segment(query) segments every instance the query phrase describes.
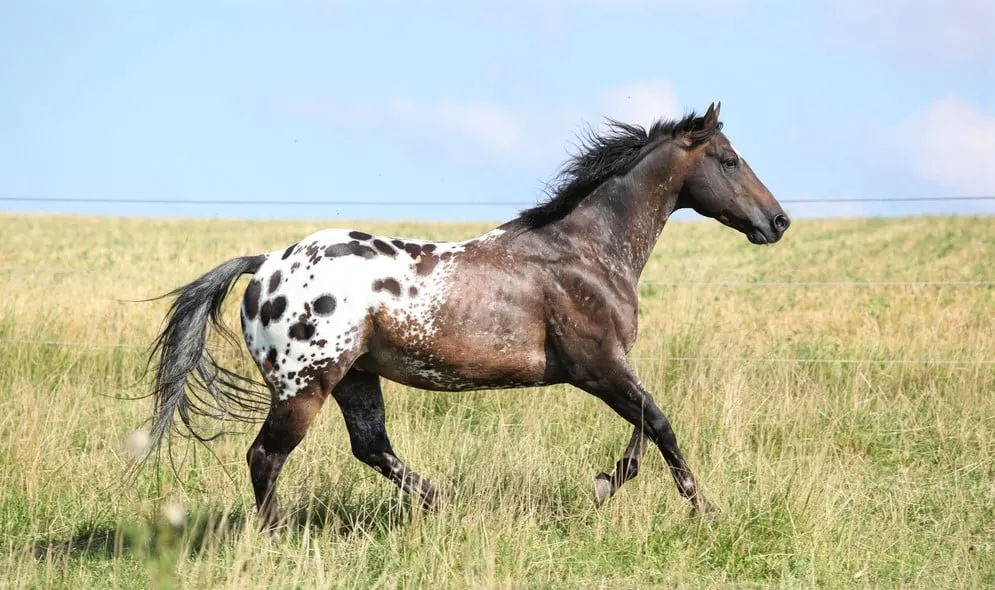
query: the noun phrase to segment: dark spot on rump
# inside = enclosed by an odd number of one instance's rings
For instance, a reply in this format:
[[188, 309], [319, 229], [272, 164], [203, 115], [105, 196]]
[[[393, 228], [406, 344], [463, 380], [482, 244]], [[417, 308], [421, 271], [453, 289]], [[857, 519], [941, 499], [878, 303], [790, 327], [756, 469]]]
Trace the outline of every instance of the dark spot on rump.
[[270, 310], [270, 321], [276, 321], [281, 317], [287, 306], [287, 298], [281, 295], [272, 300], [272, 306]]
[[328, 257], [337, 257], [352, 254], [350, 247], [346, 244], [335, 244], [328, 246], [325, 250], [325, 255]]
[[396, 248], [403, 249], [405, 248], [405, 244], [402, 240], [398, 239], [394, 239], [393, 238], [392, 243]]
[[389, 256], [396, 256], [396, 250], [390, 245], [383, 241], [379, 239], [375, 239], [373, 242], [373, 246], [381, 253]]
[[275, 292], [279, 286], [282, 278], [282, 274], [280, 270], [276, 270], [270, 278], [268, 288], [268, 293], [271, 294]]
[[302, 316], [299, 321], [293, 324], [288, 331], [288, 336], [292, 339], [302, 341], [306, 341], [311, 339], [315, 332], [316, 328], [312, 323], [308, 322], [306, 318]]
[[359, 240], [368, 240], [373, 237], [372, 235], [364, 232], [358, 231], [350, 231], [348, 235], [352, 238]]
[[271, 347], [268, 352], [267, 356], [264, 362], [264, 367], [266, 371], [272, 371], [278, 368], [277, 367], [278, 351], [274, 348]]
[[435, 251], [437, 247], [435, 244], [426, 244], [422, 246], [422, 252], [427, 253], [431, 253]]
[[305, 249], [305, 253], [308, 255], [310, 264], [316, 264], [320, 260], [321, 256], [321, 250], [317, 243], [310, 243]]
[[300, 266], [300, 262], [294, 262], [291, 267], [291, 273], [295, 272]]
[[327, 345], [327, 340], [325, 339], [320, 339], [311, 342], [311, 345], [319, 348], [323, 348]]
[[349, 243], [348, 246], [352, 254], [366, 258], [371, 258], [376, 256], [376, 252], [371, 248], [354, 241]]
[[262, 306], [260, 312], [260, 320], [263, 326], [268, 326], [271, 320], [272, 306], [271, 302], [267, 300]]
[[336, 305], [336, 301], [334, 297], [330, 295], [323, 295], [314, 300], [313, 310], [315, 314], [322, 315], [330, 315], [335, 311]]
[[373, 291], [387, 291], [396, 297], [399, 297], [401, 292], [401, 287], [397, 280], [393, 278], [387, 278], [382, 280], [378, 278], [373, 284]]
[[420, 245], [408, 243], [410, 244], [405, 244], [404, 249], [413, 259], [419, 257], [417, 256], [421, 253], [421, 249]]
[[453, 253], [448, 251], [441, 254], [440, 259], [444, 261], [447, 261], [452, 258], [453, 254]]
[[261, 292], [261, 283], [257, 280], [251, 281], [246, 290], [244, 302], [246, 314], [249, 319], [255, 319], [259, 312], [259, 300]]
[[421, 275], [426, 275], [430, 274], [438, 263], [439, 259], [437, 256], [429, 254], [423, 254], [418, 261], [416, 265], [416, 271]]
[[297, 245], [297, 243], [293, 243], [295, 244], [290, 245], [284, 252], [281, 259], [286, 259], [292, 254], [294, 249]]
[[416, 287], [415, 286], [411, 286], [408, 291], [409, 295], [413, 297], [417, 295], [418, 291]]

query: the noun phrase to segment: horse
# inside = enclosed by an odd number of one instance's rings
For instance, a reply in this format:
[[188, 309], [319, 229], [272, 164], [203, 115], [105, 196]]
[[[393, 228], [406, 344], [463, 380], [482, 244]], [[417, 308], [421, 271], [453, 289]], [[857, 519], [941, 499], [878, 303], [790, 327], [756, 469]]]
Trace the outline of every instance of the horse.
[[[725, 135], [719, 117], [721, 103], [712, 102], [703, 116], [692, 111], [678, 119], [660, 119], [646, 128], [608, 118], [602, 131], [589, 130], [539, 203], [482, 235], [462, 241], [440, 242], [373, 234], [350, 228], [323, 229], [279, 250], [231, 259], [162, 297], [174, 297], [161, 332], [153, 341], [147, 362], [156, 365], [152, 394], [155, 398], [148, 454], [180, 427], [174, 422], [177, 412], [186, 428], [184, 435], [209, 440], [191, 425], [192, 414], [247, 421], [255, 410], [267, 415], [246, 454], [260, 527], [273, 530], [282, 520], [275, 490], [280, 470], [330, 396], [342, 412], [354, 456], [431, 510], [441, 503], [435, 487], [396, 456], [387, 433], [381, 378], [428, 391], [462, 391], [569, 384], [600, 399], [633, 427], [632, 438], [612, 474], [596, 474], [593, 497], [598, 507], [636, 476], [649, 440], [659, 448], [681, 495], [690, 501], [693, 515], [714, 512], [681, 451], [670, 422], [626, 358], [637, 338], [638, 279], [668, 219], [675, 210], [687, 208], [743, 233], [752, 244], [775, 244], [789, 227], [790, 218]], [[209, 328], [233, 337], [221, 318], [221, 305], [240, 276], [252, 273], [240, 306], [242, 336], [263, 380], [248, 378], [220, 365], [205, 342]]]

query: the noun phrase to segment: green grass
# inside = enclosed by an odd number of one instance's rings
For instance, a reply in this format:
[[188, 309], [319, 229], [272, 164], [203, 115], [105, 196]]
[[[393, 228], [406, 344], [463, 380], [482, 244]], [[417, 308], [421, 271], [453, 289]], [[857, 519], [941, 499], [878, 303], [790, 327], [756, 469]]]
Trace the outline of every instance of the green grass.
[[[995, 294], [995, 288], [971, 286], [865, 286], [791, 287], [641, 286], [640, 339], [632, 355], [642, 378], [670, 419], [698, 478], [721, 512], [713, 524], [693, 518], [654, 448], [639, 475], [600, 510], [592, 502], [593, 476], [620, 458], [631, 429], [596, 400], [568, 387], [448, 394], [385, 385], [389, 432], [398, 454], [446, 493], [450, 501], [435, 515], [415, 510], [387, 481], [352, 457], [342, 419], [334, 405], [324, 410], [280, 478], [281, 498], [293, 517], [290, 532], [275, 541], [254, 531], [254, 506], [243, 455], [256, 430], [249, 424], [205, 447], [177, 443], [178, 481], [169, 466], [148, 465], [132, 487], [119, 486], [130, 460], [122, 441], [149, 416], [152, 401], [125, 399], [148, 393], [142, 349], [93, 345], [147, 345], [159, 330], [168, 301], [128, 302], [162, 294], [233, 256], [279, 248], [318, 228], [335, 225], [437, 239], [466, 237], [486, 230], [488, 225], [151, 220], [11, 215], [0, 217], [0, 249], [8, 255], [2, 274], [8, 287], [0, 304], [0, 564], [4, 587], [613, 587], [991, 587], [995, 580], [995, 364]], [[957, 281], [994, 279], [995, 218], [935, 218], [796, 222], [780, 244], [760, 248], [711, 221], [668, 226], [644, 274], [644, 281]], [[869, 359], [865, 364], [769, 362], [737, 359]], [[172, 503], [183, 507], [186, 521], [176, 528], [163, 515]], [[965, 364], [886, 364], [887, 359], [946, 359]], [[244, 353], [231, 350], [231, 365], [252, 374]], [[87, 269], [74, 273], [33, 272], [29, 268]], [[238, 296], [225, 307], [234, 326]], [[92, 344], [88, 346], [36, 343], [45, 340]]]

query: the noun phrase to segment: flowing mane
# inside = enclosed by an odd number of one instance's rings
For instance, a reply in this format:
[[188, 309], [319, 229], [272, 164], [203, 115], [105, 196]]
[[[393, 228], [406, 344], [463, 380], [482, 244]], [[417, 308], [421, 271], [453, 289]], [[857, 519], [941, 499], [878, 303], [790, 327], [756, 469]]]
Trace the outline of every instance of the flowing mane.
[[611, 177], [625, 173], [648, 152], [647, 147], [656, 145], [660, 140], [669, 139], [682, 132], [692, 130], [698, 116], [693, 110], [679, 120], [658, 120], [647, 129], [641, 126], [622, 122], [612, 119], [606, 119], [607, 130], [599, 134], [590, 128], [582, 138], [579, 152], [566, 161], [554, 181], [547, 186], [545, 201], [520, 212], [517, 221], [529, 229], [537, 228], [565, 217], [591, 192]]

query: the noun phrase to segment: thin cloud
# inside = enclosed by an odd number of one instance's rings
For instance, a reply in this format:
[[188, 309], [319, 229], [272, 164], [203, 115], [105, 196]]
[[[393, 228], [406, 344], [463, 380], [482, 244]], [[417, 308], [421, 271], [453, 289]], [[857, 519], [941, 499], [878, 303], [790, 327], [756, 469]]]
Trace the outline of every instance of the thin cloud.
[[522, 113], [495, 103], [483, 101], [462, 101], [451, 98], [434, 101], [418, 101], [406, 96], [397, 96], [390, 101], [388, 111], [390, 118], [399, 123], [446, 141], [469, 141], [500, 155], [530, 159], [536, 155], [536, 142], [528, 131], [527, 117]]
[[627, 84], [606, 90], [590, 105], [547, 105], [537, 108], [517, 108], [486, 101], [447, 99], [419, 102], [407, 97], [395, 98], [392, 102], [392, 113], [396, 121], [442, 137], [457, 138], [474, 143], [502, 156], [535, 161], [548, 158], [551, 152], [564, 138], [559, 128], [576, 131], [580, 129], [582, 121], [603, 121], [606, 117], [647, 126], [660, 117], [673, 116], [678, 113], [678, 102], [673, 87], [663, 79], [653, 78]]
[[839, 40], [848, 43], [858, 43], [903, 59], [913, 56], [918, 59], [970, 60], [974, 58], [995, 56], [995, 36], [992, 31], [995, 20], [995, 3], [990, 0], [834, 0], [823, 2], [827, 21]]
[[657, 77], [607, 89], [585, 104], [550, 104], [526, 107], [506, 105], [486, 100], [449, 97], [427, 99], [401, 94], [385, 99], [373, 100], [346, 99], [326, 100], [313, 96], [304, 96], [275, 101], [275, 108], [285, 115], [347, 130], [378, 130], [392, 135], [396, 139], [417, 138], [419, 145], [433, 144], [453, 153], [464, 153], [469, 149], [482, 149], [506, 159], [545, 164], [563, 154], [563, 147], [574, 139], [585, 123], [597, 125], [607, 117], [647, 126], [658, 118], [677, 115], [678, 109], [676, 94], [669, 83]]
[[910, 158], [917, 173], [922, 177], [947, 187], [963, 195], [995, 194], [995, 168], [990, 164], [995, 155], [995, 117], [972, 104], [958, 99], [950, 98], [931, 103], [900, 126], [896, 135], [899, 144]]
[[331, 99], [313, 95], [278, 98], [270, 102], [266, 110], [278, 117], [289, 117], [346, 131], [365, 132], [373, 130], [397, 140], [416, 138], [423, 146], [426, 141], [457, 151], [464, 150], [468, 146], [485, 149], [502, 156], [527, 159], [536, 157], [538, 145], [529, 130], [528, 114], [493, 102], [450, 98], [423, 100], [400, 94], [384, 99]]
[[603, 94], [601, 108], [602, 114], [620, 121], [647, 126], [661, 117], [672, 117], [678, 114], [678, 102], [676, 94], [673, 88], [666, 80], [655, 78], [624, 85], [607, 91]]

